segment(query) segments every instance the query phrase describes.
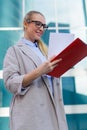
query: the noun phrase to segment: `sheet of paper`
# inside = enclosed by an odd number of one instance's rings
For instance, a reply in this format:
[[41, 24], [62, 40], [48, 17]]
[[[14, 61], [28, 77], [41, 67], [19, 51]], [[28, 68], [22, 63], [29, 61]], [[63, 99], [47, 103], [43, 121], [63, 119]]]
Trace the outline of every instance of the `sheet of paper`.
[[49, 41], [48, 54], [48, 58], [53, 57], [51, 56], [56, 56], [57, 55], [69, 45], [74, 39], [74, 34], [68, 33], [50, 33]]

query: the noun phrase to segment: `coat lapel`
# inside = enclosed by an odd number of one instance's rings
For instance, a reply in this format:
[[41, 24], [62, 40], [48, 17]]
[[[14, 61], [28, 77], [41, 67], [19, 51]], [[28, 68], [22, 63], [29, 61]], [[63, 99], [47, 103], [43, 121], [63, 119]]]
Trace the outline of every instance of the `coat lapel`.
[[48, 90], [51, 98], [53, 102], [53, 103], [55, 107], [55, 103], [53, 95], [51, 91], [49, 82], [47, 78], [48, 77], [42, 76], [42, 78], [47, 87]]
[[41, 63], [42, 65], [42, 61], [41, 60], [31, 48], [27, 45], [21, 42], [20, 43], [19, 41], [18, 46], [25, 55], [33, 61], [36, 66], [36, 67], [40, 65]]

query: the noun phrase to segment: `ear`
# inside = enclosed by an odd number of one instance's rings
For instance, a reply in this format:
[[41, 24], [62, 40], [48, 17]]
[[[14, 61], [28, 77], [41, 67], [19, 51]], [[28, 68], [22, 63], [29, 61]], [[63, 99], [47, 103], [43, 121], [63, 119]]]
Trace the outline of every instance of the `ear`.
[[24, 28], [26, 29], [28, 25], [28, 24], [25, 20], [23, 23]]

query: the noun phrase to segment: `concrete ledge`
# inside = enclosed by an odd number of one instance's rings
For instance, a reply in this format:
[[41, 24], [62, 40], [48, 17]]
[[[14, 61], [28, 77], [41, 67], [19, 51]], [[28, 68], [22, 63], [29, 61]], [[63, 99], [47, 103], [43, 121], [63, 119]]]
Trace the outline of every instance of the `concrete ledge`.
[[[87, 114], [87, 105], [66, 105], [64, 106], [65, 110], [65, 113], [68, 114]], [[0, 117], [9, 117], [9, 107], [3, 107], [1, 108], [0, 109]]]

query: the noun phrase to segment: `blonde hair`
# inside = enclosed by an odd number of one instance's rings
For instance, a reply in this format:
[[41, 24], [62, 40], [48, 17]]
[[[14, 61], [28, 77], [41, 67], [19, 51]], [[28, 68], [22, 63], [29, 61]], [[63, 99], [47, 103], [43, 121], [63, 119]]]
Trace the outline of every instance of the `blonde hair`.
[[[47, 58], [48, 50], [46, 44], [41, 40], [37, 40], [38, 45], [40, 49], [44, 56], [45, 55]], [[37, 11], [31, 11], [29, 12], [25, 15], [23, 23], [24, 22], [28, 20], [31, 20], [33, 15], [35, 14], [39, 14], [43, 16], [45, 18], [43, 14]], [[24, 29], [25, 31], [25, 26]]]
[[38, 40], [37, 42], [40, 49], [44, 56], [45, 55], [47, 58], [48, 54], [48, 48], [46, 44], [41, 40]]

